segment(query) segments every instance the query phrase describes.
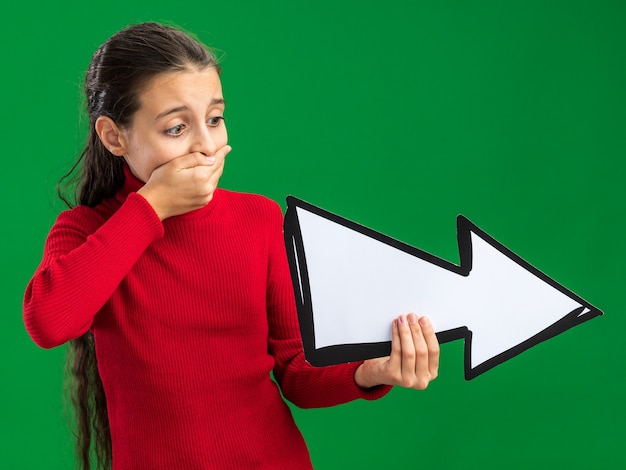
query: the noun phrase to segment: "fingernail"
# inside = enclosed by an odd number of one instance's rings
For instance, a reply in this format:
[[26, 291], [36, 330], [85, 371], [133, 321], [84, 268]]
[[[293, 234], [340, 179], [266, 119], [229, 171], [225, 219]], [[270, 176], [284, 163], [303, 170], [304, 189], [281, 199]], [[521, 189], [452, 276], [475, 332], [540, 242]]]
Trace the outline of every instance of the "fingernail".
[[407, 317], [410, 324], [414, 324], [417, 323], [418, 319], [417, 315], [413, 313], [412, 313], [407, 316], [409, 317]]
[[405, 323], [405, 319], [404, 316], [400, 316], [398, 319], [399, 324], [403, 324]]
[[424, 326], [428, 326], [430, 325], [430, 321], [429, 317], [425, 316], [423, 316], [422, 318], [421, 316], [420, 323]]
[[211, 156], [207, 157], [207, 163], [214, 163], [216, 159], [214, 156]]

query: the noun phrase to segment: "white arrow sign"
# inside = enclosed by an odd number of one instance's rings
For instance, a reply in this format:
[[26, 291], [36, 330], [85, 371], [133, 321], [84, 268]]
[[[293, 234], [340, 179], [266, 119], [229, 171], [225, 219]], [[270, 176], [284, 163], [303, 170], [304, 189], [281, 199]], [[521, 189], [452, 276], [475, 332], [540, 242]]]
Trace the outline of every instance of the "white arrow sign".
[[400, 314], [412, 312], [429, 315], [441, 343], [465, 338], [465, 377], [469, 380], [531, 347], [591, 318], [601, 315], [600, 311], [523, 260], [462, 216], [457, 218], [460, 267], [300, 200], [289, 195], [287, 199], [288, 208], [285, 218], [285, 238], [306, 358], [313, 366], [324, 366], [388, 355], [390, 351], [391, 321]]

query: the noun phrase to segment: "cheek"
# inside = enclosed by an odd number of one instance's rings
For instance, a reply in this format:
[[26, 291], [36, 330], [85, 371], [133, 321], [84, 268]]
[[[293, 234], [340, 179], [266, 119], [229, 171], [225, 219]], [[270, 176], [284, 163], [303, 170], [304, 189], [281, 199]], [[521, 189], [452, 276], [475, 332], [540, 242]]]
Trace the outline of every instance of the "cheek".
[[144, 142], [140, 145], [133, 145], [129, 150], [126, 156], [126, 160], [134, 175], [146, 183], [155, 169], [165, 164], [180, 155], [176, 146], [169, 142], [161, 143], [157, 145], [153, 142]]

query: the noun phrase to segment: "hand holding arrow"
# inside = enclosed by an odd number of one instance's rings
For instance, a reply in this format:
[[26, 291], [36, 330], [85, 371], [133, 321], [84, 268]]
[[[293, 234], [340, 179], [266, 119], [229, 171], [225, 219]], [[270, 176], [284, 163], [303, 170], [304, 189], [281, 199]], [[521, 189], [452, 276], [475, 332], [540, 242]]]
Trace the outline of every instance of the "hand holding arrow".
[[465, 377], [469, 380], [531, 347], [589, 319], [599, 316], [602, 312], [532, 266], [462, 216], [457, 219], [460, 267], [360, 225], [290, 196], [285, 221], [285, 238], [306, 358], [313, 366], [322, 366], [389, 355], [391, 342], [390, 321], [401, 313], [415, 312], [431, 317], [440, 344], [462, 338], [465, 342]]

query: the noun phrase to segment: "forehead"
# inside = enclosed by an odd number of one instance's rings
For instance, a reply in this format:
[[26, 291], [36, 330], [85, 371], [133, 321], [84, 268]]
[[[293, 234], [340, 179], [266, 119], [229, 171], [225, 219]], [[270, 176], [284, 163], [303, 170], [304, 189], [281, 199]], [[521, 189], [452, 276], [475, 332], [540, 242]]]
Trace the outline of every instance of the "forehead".
[[205, 106], [217, 98], [222, 98], [222, 90], [220, 78], [215, 67], [207, 67], [202, 69], [194, 68], [178, 71], [159, 74], [149, 80], [139, 93], [140, 111], [153, 112], [160, 112], [165, 107], [180, 104], [188, 106]]

